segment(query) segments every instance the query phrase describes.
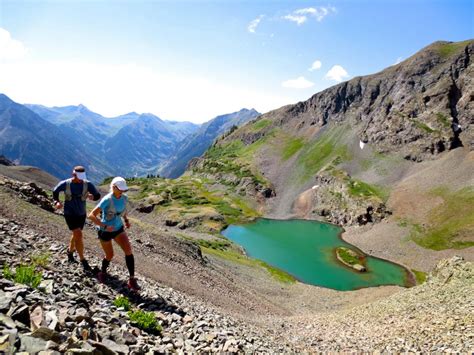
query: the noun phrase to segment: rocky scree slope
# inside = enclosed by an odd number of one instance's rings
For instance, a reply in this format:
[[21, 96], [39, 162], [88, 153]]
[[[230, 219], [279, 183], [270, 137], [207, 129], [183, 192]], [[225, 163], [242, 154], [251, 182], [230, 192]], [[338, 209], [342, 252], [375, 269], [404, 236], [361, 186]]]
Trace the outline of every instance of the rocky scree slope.
[[[111, 276], [107, 285], [99, 284], [93, 275], [86, 274], [75, 264], [68, 264], [65, 258], [65, 247], [15, 221], [0, 218], [0, 264], [15, 268], [30, 261], [34, 256], [48, 255], [48, 263], [41, 268], [42, 280], [37, 289], [0, 277], [0, 351], [11, 353], [22, 351], [33, 353], [45, 351], [49, 354], [67, 353], [72, 354], [134, 354], [174, 352], [234, 352], [251, 351], [273, 352], [292, 351], [291, 347], [281, 345], [268, 334], [252, 326], [239, 322], [192, 298], [150, 280], [139, 278], [142, 289], [139, 294], [129, 293], [124, 280]], [[114, 306], [114, 300], [119, 296], [128, 298], [133, 308], [149, 312], [156, 318], [163, 330], [159, 333], [143, 330], [132, 322], [126, 308]], [[114, 264], [111, 268], [110, 275], [125, 275], [127, 270]], [[93, 259], [94, 264], [100, 261]]]
[[348, 310], [325, 314], [310, 318], [299, 320], [296, 326], [289, 330], [294, 343], [304, 342], [310, 344], [315, 351], [366, 352], [378, 351], [383, 352], [420, 352], [427, 353], [440, 352], [471, 353], [474, 349], [474, 304], [472, 298], [474, 290], [474, 263], [464, 261], [459, 257], [453, 257], [439, 262], [424, 284], [402, 291], [377, 302]]
[[[60, 353], [122, 354], [133, 353], [138, 354], [182, 351], [229, 352], [256, 351], [271, 352], [295, 351], [276, 338], [272, 333], [226, 315], [211, 305], [140, 275], [139, 280], [142, 290], [139, 294], [130, 293], [126, 286], [126, 268], [115, 262], [110, 266], [110, 276], [106, 284], [99, 284], [95, 278], [96, 268], [93, 273], [84, 273], [78, 264], [68, 264], [65, 257], [66, 243], [61, 242], [49, 232], [45, 233], [42, 225], [33, 227], [0, 215], [0, 263], [3, 271], [0, 277], [0, 351], [11, 353], [22, 351], [33, 353], [47, 350], [51, 354]], [[33, 183], [22, 183], [2, 177], [2, 188], [12, 191], [15, 195], [31, 204], [28, 213], [35, 213], [36, 206], [50, 212], [53, 206], [44, 192]], [[150, 311], [163, 329], [158, 332], [147, 331], [132, 321], [128, 311], [113, 304], [118, 296], [127, 297], [133, 310]], [[43, 276], [38, 288], [12, 282], [7, 275], [7, 268], [15, 273], [22, 265], [34, 266]], [[90, 265], [100, 265], [100, 259], [88, 253]], [[155, 249], [151, 242], [142, 242], [146, 248]], [[193, 257], [205, 263], [199, 251]], [[139, 256], [141, 262], [145, 262], [143, 256]], [[200, 277], [194, 272], [192, 277]]]

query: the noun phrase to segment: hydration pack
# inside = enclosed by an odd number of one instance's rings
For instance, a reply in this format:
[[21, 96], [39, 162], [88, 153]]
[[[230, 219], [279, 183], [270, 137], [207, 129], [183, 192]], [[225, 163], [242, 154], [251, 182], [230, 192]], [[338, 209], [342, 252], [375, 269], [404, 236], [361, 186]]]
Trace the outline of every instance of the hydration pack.
[[[65, 197], [65, 201], [71, 201], [73, 196], [71, 191], [71, 187], [72, 179], [67, 179], [66, 182]], [[88, 182], [87, 180], [83, 180], [83, 190], [81, 196], [81, 200], [85, 202], [87, 200], [88, 192]]]
[[128, 196], [124, 194], [121, 195], [124, 199], [124, 206], [125, 206], [122, 212], [117, 212], [117, 211], [114, 204], [113, 197], [113, 193], [110, 193], [106, 196], [109, 200], [109, 204], [107, 207], [106, 211], [104, 211], [106, 221], [110, 221], [114, 219], [116, 217], [120, 217], [127, 212], [127, 208]]

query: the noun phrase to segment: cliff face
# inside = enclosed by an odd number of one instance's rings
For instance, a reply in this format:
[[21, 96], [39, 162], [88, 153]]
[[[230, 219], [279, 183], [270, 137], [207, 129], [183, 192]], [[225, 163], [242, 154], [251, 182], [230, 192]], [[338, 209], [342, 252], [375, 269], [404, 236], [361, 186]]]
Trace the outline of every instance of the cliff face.
[[312, 126], [321, 127], [332, 121], [337, 122], [351, 121], [362, 141], [372, 143], [381, 152], [402, 152], [406, 158], [419, 161], [446, 150], [464, 146], [474, 149], [474, 69], [472, 63], [472, 58], [474, 51], [474, 40], [461, 42], [436, 42], [399, 64], [390, 67], [376, 74], [352, 79], [316, 94], [308, 100], [269, 113], [261, 118], [271, 118], [274, 122], [272, 126], [288, 126], [300, 134], [311, 130]]

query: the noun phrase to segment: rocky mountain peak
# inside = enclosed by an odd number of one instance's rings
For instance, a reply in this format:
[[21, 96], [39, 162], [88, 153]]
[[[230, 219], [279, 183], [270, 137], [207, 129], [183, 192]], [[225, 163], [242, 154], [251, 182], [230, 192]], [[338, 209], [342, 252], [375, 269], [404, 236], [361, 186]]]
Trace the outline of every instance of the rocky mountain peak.
[[254, 137], [243, 131], [237, 131], [227, 139], [241, 139], [250, 144], [258, 139], [264, 133], [276, 127], [285, 129], [298, 135], [306, 135], [310, 132], [318, 132], [314, 128], [322, 127], [331, 122], [340, 123], [345, 122], [350, 124], [363, 142], [369, 143], [380, 152], [400, 152], [409, 160], [420, 161], [428, 159], [441, 152], [463, 146], [474, 149], [474, 125], [471, 119], [474, 108], [472, 94], [474, 90], [474, 70], [471, 58], [474, 53], [474, 39], [461, 42], [436, 42], [426, 47], [401, 63], [387, 68], [379, 73], [355, 78], [317, 93], [307, 100], [293, 105], [289, 105], [260, 116], [273, 121], [264, 130], [254, 133]]

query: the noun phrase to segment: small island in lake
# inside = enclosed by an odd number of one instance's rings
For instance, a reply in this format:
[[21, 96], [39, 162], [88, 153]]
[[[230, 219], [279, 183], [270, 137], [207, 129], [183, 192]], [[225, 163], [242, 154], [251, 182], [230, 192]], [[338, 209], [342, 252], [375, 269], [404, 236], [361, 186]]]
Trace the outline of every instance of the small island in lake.
[[339, 261], [343, 264], [357, 271], [362, 272], [366, 272], [367, 270], [365, 263], [365, 259], [364, 255], [362, 255], [353, 250], [346, 247], [337, 247], [335, 251], [336, 251], [336, 256]]

